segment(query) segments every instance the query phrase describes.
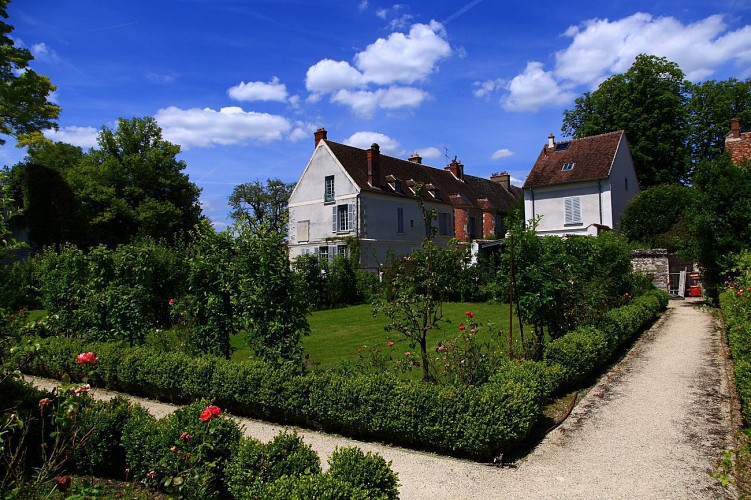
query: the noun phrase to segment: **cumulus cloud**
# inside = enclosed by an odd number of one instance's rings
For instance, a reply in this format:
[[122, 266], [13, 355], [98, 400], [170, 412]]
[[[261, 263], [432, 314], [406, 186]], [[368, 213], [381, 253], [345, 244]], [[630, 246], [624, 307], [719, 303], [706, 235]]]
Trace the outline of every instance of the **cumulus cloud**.
[[362, 116], [371, 116], [377, 108], [394, 109], [419, 106], [428, 96], [427, 92], [414, 86], [415, 83], [427, 81], [428, 77], [438, 69], [438, 62], [451, 55], [452, 50], [445, 38], [446, 34], [442, 24], [432, 21], [428, 24], [414, 24], [407, 34], [395, 32], [384, 38], [380, 38], [355, 55], [352, 63], [323, 59], [309, 68], [306, 75], [306, 87], [314, 101], [327, 94], [331, 94], [331, 101], [349, 106], [356, 113]]
[[286, 87], [276, 76], [269, 82], [261, 82], [257, 81], [251, 82], [242, 82], [228, 89], [227, 94], [233, 99], [240, 101], [277, 101], [282, 102], [286, 101], [288, 95]]
[[43, 130], [43, 135], [48, 139], [55, 142], [62, 142], [77, 146], [84, 148], [90, 148], [97, 145], [98, 130], [93, 127], [68, 126], [63, 127], [58, 130], [50, 129]]
[[421, 148], [416, 151], [423, 159], [437, 159], [442, 157], [442, 152], [438, 148], [432, 147], [427, 147], [425, 148]]
[[542, 63], [533, 61], [528, 63], [523, 73], [513, 78], [508, 85], [509, 94], [502, 101], [503, 108], [509, 111], [536, 111], [544, 106], [552, 104], [556, 105], [565, 104], [575, 98], [575, 93], [561, 88], [553, 72], [544, 71]]
[[181, 109], [173, 106], [158, 110], [155, 118], [162, 128], [165, 139], [187, 148], [196, 147], [211, 147], [215, 145], [239, 145], [251, 142], [268, 142], [285, 139], [292, 128], [290, 121], [282, 116], [243, 110], [239, 107], [227, 107], [216, 110], [208, 108]]
[[481, 98], [488, 97], [497, 91], [503, 89], [507, 85], [507, 81], [503, 79], [493, 79], [495, 80], [478, 81], [473, 83], [473, 86], [477, 88], [472, 92], [476, 97]]
[[491, 155], [491, 160], [496, 161], [502, 159], [507, 158], [514, 155], [514, 152], [506, 148], [505, 148], [498, 150]]
[[376, 109], [397, 109], [407, 107], [416, 107], [429, 97], [427, 93], [419, 89], [411, 87], [390, 87], [386, 89], [379, 89], [375, 91], [360, 90], [354, 91], [343, 89], [336, 92], [331, 98], [332, 102], [344, 104], [348, 106], [357, 114], [364, 117], [369, 117], [373, 115]]
[[399, 143], [395, 140], [381, 133], [369, 131], [361, 131], [355, 133], [344, 141], [344, 144], [363, 149], [369, 149], [373, 143], [378, 143], [381, 152], [389, 154], [398, 154], [399, 147]]
[[[549, 105], [559, 105], [573, 95], [570, 90], [575, 87], [592, 90], [608, 77], [628, 70], [637, 55], [643, 53], [664, 57], [680, 66], [690, 81], [700, 81], [711, 76], [718, 67], [731, 62], [746, 72], [751, 62], [751, 26], [747, 25], [731, 31], [723, 15], [713, 15], [686, 25], [672, 16], [655, 17], [647, 13], [637, 13], [618, 20], [590, 19], [569, 28], [563, 33], [564, 39], [569, 39], [571, 44], [555, 53], [555, 67], [551, 70], [545, 70], [542, 63], [535, 61], [529, 62], [523, 73], [513, 78], [506, 87], [509, 93], [501, 102], [507, 110], [534, 111]], [[483, 85], [475, 93], [479, 98], [486, 95]], [[533, 93], [526, 84], [530, 84], [536, 89]], [[538, 95], [540, 91], [550, 92], [546, 95]]]

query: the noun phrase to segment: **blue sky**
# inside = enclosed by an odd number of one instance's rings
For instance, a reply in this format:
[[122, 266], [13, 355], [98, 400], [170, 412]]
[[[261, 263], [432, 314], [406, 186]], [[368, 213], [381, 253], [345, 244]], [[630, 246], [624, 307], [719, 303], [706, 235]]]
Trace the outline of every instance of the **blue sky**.
[[[643, 0], [596, 2], [572, 1], [502, 2], [491, 0], [439, 0], [396, 3], [373, 0], [199, 0], [110, 2], [99, 0], [12, 0], [8, 12], [15, 42], [30, 49], [36, 57], [31, 66], [58, 86], [53, 98], [62, 108], [58, 131], [47, 131], [47, 137], [86, 147], [95, 146], [96, 133], [102, 126], [115, 127], [117, 118], [155, 116], [168, 140], [180, 144], [190, 178], [201, 187], [204, 212], [220, 230], [227, 222], [227, 199], [235, 184], [274, 177], [295, 182], [312, 153], [314, 129], [326, 127], [329, 139], [365, 148], [377, 141], [385, 154], [405, 158], [418, 151], [430, 166], [443, 167], [456, 155], [468, 174], [487, 177], [493, 172], [508, 171], [520, 186], [551, 131], [559, 138], [563, 111], [573, 106], [573, 100], [612, 74], [626, 71], [638, 53], [656, 54], [678, 63], [691, 81], [751, 77], [751, 1]], [[0, 151], [0, 164], [12, 165], [24, 155], [9, 142]]]

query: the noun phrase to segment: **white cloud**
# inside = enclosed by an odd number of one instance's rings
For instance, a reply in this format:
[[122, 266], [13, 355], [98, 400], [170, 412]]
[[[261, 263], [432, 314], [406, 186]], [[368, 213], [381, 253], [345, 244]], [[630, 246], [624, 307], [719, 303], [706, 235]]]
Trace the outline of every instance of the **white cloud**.
[[358, 9], [361, 11], [363, 11], [367, 9], [368, 5], [368, 0], [361, 0], [358, 5]]
[[399, 143], [393, 139], [383, 134], [370, 131], [361, 131], [354, 134], [344, 141], [344, 144], [363, 149], [369, 149], [373, 143], [377, 143], [379, 145], [381, 153], [393, 154], [397, 154], [399, 147]]
[[176, 80], [176, 76], [169, 74], [165, 74], [149, 73], [144, 76], [148, 82], [157, 84], [166, 85], [174, 83]]
[[497, 79], [493, 80], [479, 81], [473, 83], [473, 87], [478, 87], [472, 92], [476, 97], [481, 98], [488, 97], [495, 92], [502, 89], [506, 86], [508, 82], [503, 79]]
[[505, 148], [498, 150], [491, 155], [491, 160], [495, 161], [498, 160], [510, 157], [514, 155], [514, 152], [506, 148]]
[[418, 106], [429, 97], [427, 92], [412, 85], [418, 82], [423, 82], [438, 69], [438, 63], [453, 53], [449, 43], [445, 40], [446, 34], [441, 23], [432, 21], [428, 24], [414, 24], [408, 34], [393, 32], [386, 38], [380, 38], [355, 55], [353, 65], [345, 61], [321, 60], [308, 69], [306, 77], [306, 88], [311, 93], [307, 102], [317, 102], [324, 94], [331, 94], [331, 101], [347, 105], [359, 116], [371, 116], [377, 108], [392, 109]]
[[245, 111], [238, 107], [225, 107], [217, 111], [209, 108], [182, 109], [172, 106], [158, 111], [155, 117], [162, 129], [165, 138], [186, 148], [197, 147], [212, 147], [216, 145], [237, 145], [252, 142], [267, 142], [281, 140], [291, 131], [292, 125], [285, 117], [264, 113]]
[[354, 91], [343, 89], [336, 92], [331, 99], [334, 102], [347, 105], [357, 114], [364, 117], [368, 117], [372, 116], [377, 108], [388, 109], [397, 109], [407, 107], [416, 107], [429, 97], [427, 93], [419, 89], [412, 87], [390, 87], [387, 89], [379, 89], [375, 91], [368, 91], [364, 90]]
[[227, 94], [233, 99], [240, 101], [276, 101], [283, 102], [287, 100], [287, 92], [286, 87], [276, 76], [269, 83], [257, 81], [247, 83], [243, 82], [228, 89]]
[[436, 70], [436, 64], [451, 54], [451, 48], [448, 42], [444, 39], [445, 33], [441, 24], [433, 20], [428, 24], [414, 24], [407, 35], [397, 32], [391, 34], [385, 39], [381, 38], [377, 40], [355, 56], [355, 65], [363, 74], [366, 81], [384, 85], [398, 82], [409, 84], [424, 80]]
[[502, 107], [509, 111], [536, 111], [547, 105], [558, 105], [568, 103], [575, 97], [574, 93], [561, 88], [555, 78], [553, 73], [544, 71], [542, 63], [533, 61], [528, 63], [523, 73], [514, 77], [508, 85], [509, 94], [502, 99]]
[[84, 148], [90, 148], [97, 145], [98, 130], [93, 127], [68, 126], [63, 127], [58, 130], [51, 129], [47, 129], [43, 131], [44, 136], [48, 139], [55, 142], [62, 142], [77, 146]]
[[363, 75], [348, 63], [343, 61], [334, 61], [330, 59], [324, 59], [309, 68], [306, 77], [306, 87], [310, 92], [319, 93], [325, 93], [335, 91], [341, 89], [350, 89], [358, 87], [363, 84]]
[[[564, 104], [580, 92], [570, 92], [575, 86], [584, 86], [586, 90], [594, 89], [609, 76], [627, 71], [637, 55], [644, 53], [665, 58], [678, 64], [690, 81], [700, 81], [711, 76], [719, 66], [732, 62], [748, 75], [751, 62], [751, 25], [746, 25], [731, 32], [722, 15], [713, 15], [687, 25], [672, 17], [655, 17], [647, 13], [637, 13], [619, 20], [591, 19], [567, 29], [562, 36], [571, 40], [567, 47], [556, 52], [554, 70], [545, 71], [542, 62], [529, 62], [523, 73], [513, 78], [508, 85], [509, 94], [501, 101], [506, 110], [535, 111], [543, 106]], [[489, 82], [476, 82], [475, 96], [482, 97], [487, 95], [485, 84]]]
[[442, 152], [438, 148], [432, 147], [427, 147], [425, 148], [421, 148], [416, 151], [423, 159], [437, 159], [442, 157]]

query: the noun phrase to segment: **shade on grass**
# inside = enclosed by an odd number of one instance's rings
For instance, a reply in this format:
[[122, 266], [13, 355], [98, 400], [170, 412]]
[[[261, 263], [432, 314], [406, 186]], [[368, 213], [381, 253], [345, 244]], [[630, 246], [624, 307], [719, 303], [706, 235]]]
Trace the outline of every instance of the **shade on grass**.
[[[359, 356], [357, 350], [365, 346], [369, 348], [377, 347], [382, 350], [394, 349], [396, 354], [413, 350], [405, 337], [397, 332], [387, 332], [383, 329], [388, 323], [386, 316], [380, 313], [374, 318], [371, 305], [360, 305], [315, 312], [308, 318], [312, 333], [303, 339], [304, 354], [309, 356], [308, 360], [311, 364], [324, 368], [332, 367], [342, 360], [356, 360]], [[475, 319], [480, 326], [479, 339], [488, 340], [496, 336], [496, 342], [502, 342], [505, 350], [508, 337], [509, 306], [505, 304], [477, 303], [443, 303], [443, 318], [451, 322], [441, 324], [441, 330], [429, 332], [428, 346], [436, 346], [439, 341], [452, 339], [459, 334], [458, 326], [466, 320], [465, 312], [472, 311], [475, 315]], [[232, 343], [237, 349], [231, 358], [236, 361], [246, 360], [249, 354], [243, 334], [235, 336]], [[519, 340], [519, 325], [515, 316], [513, 328], [515, 341]], [[499, 328], [503, 331], [502, 339], [498, 339], [497, 335]], [[494, 323], [493, 329], [487, 326], [489, 320]], [[386, 344], [390, 341], [395, 342], [391, 348]]]

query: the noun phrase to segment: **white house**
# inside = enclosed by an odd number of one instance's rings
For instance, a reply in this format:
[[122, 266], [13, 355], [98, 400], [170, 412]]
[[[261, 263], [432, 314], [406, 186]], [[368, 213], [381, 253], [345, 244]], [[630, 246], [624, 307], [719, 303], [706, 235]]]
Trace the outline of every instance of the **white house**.
[[464, 166], [456, 160], [442, 170], [424, 165], [419, 155], [413, 155], [407, 160], [382, 155], [377, 143], [365, 150], [327, 140], [327, 132], [320, 128], [315, 134], [315, 149], [289, 199], [289, 247], [291, 260], [302, 254], [314, 254], [330, 259], [338, 253], [345, 252], [352, 242], [360, 246], [361, 268], [375, 269], [387, 260], [389, 254], [400, 255], [413, 252], [426, 235], [426, 228], [416, 194], [417, 185], [423, 185], [425, 189], [423, 200], [427, 209], [435, 209], [438, 217], [432, 223], [436, 229], [434, 241], [444, 245], [452, 238], [467, 242], [475, 239], [490, 238], [503, 234], [502, 219], [521, 194], [520, 189], [511, 185], [508, 173], [494, 174], [490, 180], [464, 174]]
[[622, 214], [630, 199], [641, 192], [624, 131], [609, 133], [556, 143], [551, 133], [523, 187], [526, 220], [540, 218], [536, 233], [542, 235], [596, 235], [602, 228], [617, 229]]

